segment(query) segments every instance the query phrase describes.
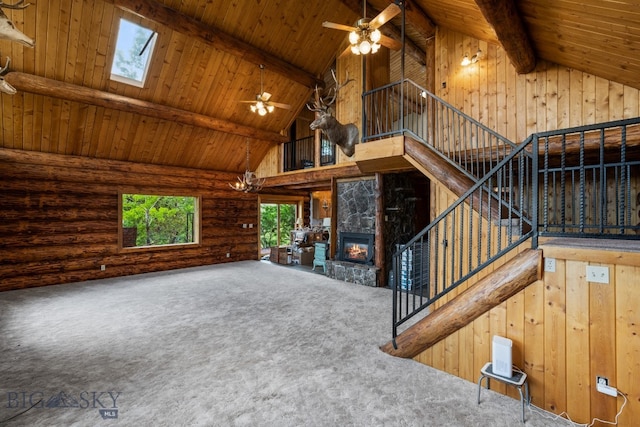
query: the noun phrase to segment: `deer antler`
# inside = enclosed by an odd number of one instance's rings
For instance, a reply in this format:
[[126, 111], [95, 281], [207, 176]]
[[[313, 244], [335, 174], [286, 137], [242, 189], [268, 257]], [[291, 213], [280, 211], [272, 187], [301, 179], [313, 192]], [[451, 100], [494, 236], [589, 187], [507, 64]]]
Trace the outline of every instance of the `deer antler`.
[[7, 56], [6, 61], [6, 63], [4, 67], [1, 67], [1, 64], [0, 67], [0, 75], [4, 73], [8, 68], [10, 64], [10, 57]]
[[314, 101], [313, 106], [312, 108], [307, 102], [306, 106], [310, 111], [317, 112], [321, 112], [326, 111], [326, 106], [323, 107], [321, 98], [319, 95], [319, 89], [317, 85], [316, 85], [314, 90], [315, 96], [316, 94], [315, 99], [320, 101]]
[[[328, 94], [324, 97], [319, 97], [319, 90], [316, 84], [315, 92], [317, 101], [314, 101], [313, 108], [307, 104], [307, 108], [311, 111], [318, 112], [326, 112], [329, 108], [335, 101], [337, 96], [338, 91], [352, 81], [355, 79], [349, 79], [348, 72], [346, 74], [346, 79], [343, 83], [339, 83], [334, 70], [332, 68], [331, 73], [333, 78], [336, 84], [336, 86], [330, 90]], [[332, 98], [328, 101], [326, 100], [330, 97]]]
[[6, 8], [9, 9], [24, 9], [30, 6], [30, 2], [24, 5], [23, 6], [24, 0], [19, 0], [17, 3], [13, 4], [9, 4], [5, 3], [2, 1], [0, 1], [0, 7]]
[[[349, 79], [348, 72], [346, 74], [346, 80], [341, 84], [339, 83], [334, 70], [332, 68], [331, 73], [333, 78], [336, 84], [335, 88], [332, 89], [333, 95], [333, 96], [329, 102], [327, 102], [325, 98], [321, 98], [321, 102], [327, 107], [331, 105], [335, 102], [337, 95], [338, 91], [349, 83], [350, 82], [355, 80], [353, 79]], [[326, 95], [329, 96], [331, 95]]]

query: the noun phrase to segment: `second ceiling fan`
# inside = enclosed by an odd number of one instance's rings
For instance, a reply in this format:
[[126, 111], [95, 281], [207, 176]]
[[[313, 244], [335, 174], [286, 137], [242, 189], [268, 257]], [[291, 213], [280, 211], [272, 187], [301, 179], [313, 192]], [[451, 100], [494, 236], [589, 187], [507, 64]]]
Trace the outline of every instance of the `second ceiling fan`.
[[328, 28], [341, 30], [350, 32], [349, 37], [350, 46], [346, 50], [358, 55], [377, 52], [381, 45], [396, 50], [401, 48], [401, 43], [392, 38], [383, 35], [378, 28], [396, 16], [401, 12], [401, 8], [397, 4], [392, 3], [376, 16], [372, 19], [366, 18], [366, 0], [364, 0], [363, 13], [364, 17], [358, 20], [354, 26], [350, 26], [326, 21], [322, 23], [323, 27]]
[[264, 91], [263, 84], [263, 77], [264, 65], [260, 63], [260, 93], [256, 95], [256, 99], [252, 101], [239, 101], [245, 103], [251, 103], [250, 108], [252, 112], [257, 113], [262, 116], [267, 114], [273, 112], [275, 107], [283, 109], [292, 109], [291, 105], [287, 104], [280, 103], [274, 102], [270, 100], [272, 95], [268, 92]]

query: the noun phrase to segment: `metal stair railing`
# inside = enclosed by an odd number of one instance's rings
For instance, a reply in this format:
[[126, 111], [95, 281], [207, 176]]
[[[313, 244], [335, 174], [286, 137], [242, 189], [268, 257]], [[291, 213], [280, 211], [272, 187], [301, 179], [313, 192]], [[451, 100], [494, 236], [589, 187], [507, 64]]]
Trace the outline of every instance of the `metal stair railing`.
[[[535, 160], [525, 148], [530, 144], [530, 139], [514, 150], [416, 236], [400, 248], [393, 256], [393, 338], [398, 335], [399, 327], [419, 313], [454, 290], [468, 279], [482, 271], [486, 267], [533, 236], [536, 217], [528, 219], [520, 206], [530, 207], [533, 213], [537, 213], [536, 200], [530, 196], [537, 193], [536, 184], [530, 180], [532, 170], [535, 166]], [[503, 178], [510, 175], [508, 181]]]
[[428, 145], [474, 181], [483, 176], [515, 148], [515, 144], [408, 79], [401, 82], [395, 82], [367, 92], [363, 94], [363, 142], [399, 135], [408, 135]]
[[538, 244], [538, 236], [559, 236], [640, 239], [640, 224], [634, 225], [632, 220], [640, 208], [640, 193], [634, 197], [640, 182], [640, 118], [630, 119], [534, 134], [518, 146], [406, 79], [363, 94], [363, 142], [398, 135], [409, 135], [453, 164], [476, 184], [409, 242], [399, 247], [393, 258], [393, 337], [398, 336], [398, 330], [416, 315], [438, 301], [489, 265], [530, 238], [534, 249]]

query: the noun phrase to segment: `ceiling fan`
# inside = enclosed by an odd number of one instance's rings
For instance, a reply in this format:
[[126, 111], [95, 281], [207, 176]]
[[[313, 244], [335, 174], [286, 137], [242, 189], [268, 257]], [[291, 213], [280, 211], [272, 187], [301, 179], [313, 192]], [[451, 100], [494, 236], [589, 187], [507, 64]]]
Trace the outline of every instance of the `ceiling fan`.
[[239, 101], [245, 103], [250, 103], [250, 110], [255, 113], [258, 113], [261, 117], [269, 113], [273, 112], [275, 107], [285, 109], [292, 109], [291, 105], [270, 101], [272, 95], [263, 89], [263, 77], [264, 65], [260, 63], [260, 93], [256, 95], [256, 99], [251, 101]]
[[385, 9], [372, 19], [366, 18], [366, 0], [363, 0], [363, 17], [356, 22], [355, 26], [351, 26], [329, 22], [326, 21], [322, 23], [323, 27], [341, 30], [350, 32], [349, 36], [350, 46], [346, 49], [357, 55], [377, 52], [381, 45], [396, 50], [402, 47], [401, 43], [389, 37], [382, 35], [378, 28], [380, 27], [400, 13], [401, 9], [397, 4], [393, 3], [389, 4]]

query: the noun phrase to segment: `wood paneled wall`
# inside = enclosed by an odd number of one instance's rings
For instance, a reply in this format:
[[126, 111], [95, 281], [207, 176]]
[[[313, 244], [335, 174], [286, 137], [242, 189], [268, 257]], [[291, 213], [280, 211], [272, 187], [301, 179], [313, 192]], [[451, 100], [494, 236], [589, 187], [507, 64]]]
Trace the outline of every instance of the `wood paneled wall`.
[[[595, 417], [612, 422], [624, 402], [622, 397], [614, 398], [596, 391], [595, 382], [596, 376], [607, 376], [611, 385], [627, 395], [628, 401], [619, 419], [619, 426], [633, 426], [640, 417], [640, 383], [636, 380], [640, 367], [640, 289], [636, 284], [640, 273], [640, 254], [612, 249], [583, 249], [555, 244], [542, 244], [544, 257], [556, 259], [556, 272], [545, 272], [542, 279], [416, 357], [418, 361], [473, 382], [477, 382], [480, 368], [491, 359], [491, 342], [493, 334], [513, 339], [513, 363], [528, 374], [533, 405], [556, 414], [566, 412], [575, 422], [588, 423]], [[610, 284], [587, 282], [585, 269], [589, 264], [608, 267], [610, 278]], [[516, 390], [493, 381], [492, 390], [518, 398]]]
[[[27, 287], [48, 285], [242, 260], [257, 259], [258, 231], [257, 195], [234, 192], [226, 184], [237, 179], [235, 174], [92, 159], [15, 150], [0, 149], [0, 242], [0, 291]], [[119, 191], [134, 193], [155, 193], [199, 196], [201, 200], [201, 243], [192, 247], [121, 250], [118, 244], [118, 205]], [[241, 228], [244, 223], [253, 223], [255, 228]], [[106, 271], [100, 271], [100, 265], [106, 265]]]
[[[451, 31], [439, 30], [436, 37], [436, 94], [459, 109], [516, 143], [522, 142], [532, 133], [640, 116], [640, 90], [583, 72], [539, 60], [535, 72], [518, 76], [502, 48]], [[473, 55], [480, 47], [484, 57], [476, 64], [463, 68], [459, 63], [465, 53]]]

